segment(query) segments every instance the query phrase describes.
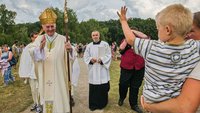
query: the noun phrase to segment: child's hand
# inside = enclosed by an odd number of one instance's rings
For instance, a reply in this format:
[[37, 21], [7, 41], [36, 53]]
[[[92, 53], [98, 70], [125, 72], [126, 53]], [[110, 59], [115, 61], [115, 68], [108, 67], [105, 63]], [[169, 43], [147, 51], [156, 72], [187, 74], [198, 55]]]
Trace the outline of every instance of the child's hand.
[[127, 21], [126, 16], [127, 9], [126, 6], [122, 6], [124, 7], [121, 7], [121, 11], [119, 12], [118, 10], [117, 13], [120, 19], [120, 21]]

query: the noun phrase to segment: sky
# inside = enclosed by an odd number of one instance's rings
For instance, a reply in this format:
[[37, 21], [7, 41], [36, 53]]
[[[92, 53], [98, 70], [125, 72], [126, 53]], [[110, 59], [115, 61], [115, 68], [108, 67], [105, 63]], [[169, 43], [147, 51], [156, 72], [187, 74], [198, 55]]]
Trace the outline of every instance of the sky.
[[[79, 22], [84, 21], [86, 21], [92, 18], [98, 20], [104, 21], [112, 19], [118, 19], [117, 13], [116, 13], [120, 8], [122, 6], [126, 5], [128, 8], [127, 17], [142, 18], [144, 19], [149, 18], [154, 18], [157, 13], [168, 5], [176, 3], [178, 3], [182, 4], [187, 7], [193, 12], [200, 11], [200, 0], [67, 0], [67, 6], [75, 12], [79, 21]], [[64, 0], [0, 0], [0, 4], [5, 4], [7, 9], [10, 10], [17, 12], [17, 15], [15, 21], [16, 23], [20, 23], [35, 22], [40, 20], [38, 18], [39, 16], [43, 10], [49, 7], [56, 7], [63, 11], [64, 7]]]

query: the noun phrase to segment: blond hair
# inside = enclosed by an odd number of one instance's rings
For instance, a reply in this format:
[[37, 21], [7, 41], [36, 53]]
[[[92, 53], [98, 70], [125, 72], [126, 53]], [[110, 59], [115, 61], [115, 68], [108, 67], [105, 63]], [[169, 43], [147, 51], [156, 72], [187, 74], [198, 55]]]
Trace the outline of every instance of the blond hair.
[[184, 37], [191, 29], [193, 21], [193, 16], [191, 11], [187, 8], [180, 4], [173, 4], [168, 6], [164, 9], [159, 12], [156, 16], [156, 23], [161, 25], [163, 26], [168, 25], [172, 27], [172, 35], [177, 36], [177, 35], [180, 36]]

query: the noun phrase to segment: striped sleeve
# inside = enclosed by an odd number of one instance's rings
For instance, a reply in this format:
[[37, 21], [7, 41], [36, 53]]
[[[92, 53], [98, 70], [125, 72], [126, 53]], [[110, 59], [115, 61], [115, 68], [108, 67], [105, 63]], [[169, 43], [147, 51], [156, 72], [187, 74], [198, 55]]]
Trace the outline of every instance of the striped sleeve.
[[152, 45], [152, 43], [153, 41], [148, 39], [144, 39], [136, 38], [134, 42], [134, 49], [135, 53], [143, 57], [143, 58], [147, 58], [145, 57], [147, 56], [150, 49]]

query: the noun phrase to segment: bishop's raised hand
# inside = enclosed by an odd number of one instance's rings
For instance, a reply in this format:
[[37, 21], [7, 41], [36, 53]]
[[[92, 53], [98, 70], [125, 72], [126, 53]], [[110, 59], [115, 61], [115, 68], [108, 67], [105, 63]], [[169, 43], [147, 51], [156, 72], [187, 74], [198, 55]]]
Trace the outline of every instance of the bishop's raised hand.
[[44, 49], [44, 47], [46, 43], [46, 39], [44, 35], [43, 35], [40, 45], [40, 50]]

